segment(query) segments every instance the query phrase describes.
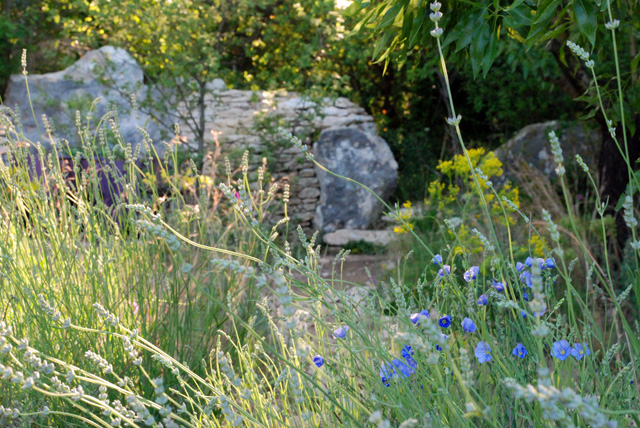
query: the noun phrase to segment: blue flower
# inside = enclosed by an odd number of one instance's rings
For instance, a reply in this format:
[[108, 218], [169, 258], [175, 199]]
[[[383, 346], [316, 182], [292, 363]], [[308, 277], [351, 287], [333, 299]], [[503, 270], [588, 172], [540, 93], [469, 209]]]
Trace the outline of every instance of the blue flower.
[[482, 294], [479, 298], [478, 301], [478, 305], [483, 306], [487, 305], [488, 303], [488, 298], [486, 294]]
[[406, 345], [402, 348], [401, 352], [402, 356], [406, 359], [406, 358], [410, 358], [414, 353], [413, 349], [412, 349], [411, 345]]
[[491, 348], [486, 342], [482, 341], [477, 344], [477, 345], [475, 349], [475, 355], [479, 362], [481, 363], [485, 363], [491, 360]]
[[555, 262], [553, 258], [548, 258], [547, 260], [546, 258], [545, 264], [547, 268], [555, 268]]
[[[441, 332], [441, 336], [444, 340], [445, 341], [447, 340], [449, 336], [442, 333]], [[436, 350], [438, 351], [442, 351], [442, 347], [438, 344], [436, 344]]]
[[407, 362], [407, 363], [412, 369], [416, 369], [417, 367], [417, 363], [413, 357], [411, 356], [415, 353], [410, 345], [405, 345], [402, 350], [401, 353], [403, 357]]
[[531, 274], [530, 272], [526, 271], [520, 275], [520, 281], [524, 283], [530, 288], [532, 287]]
[[389, 381], [396, 373], [394, 367], [389, 363], [384, 363], [381, 368], [380, 371], [380, 376], [383, 384], [388, 387], [390, 386]]
[[438, 272], [438, 275], [442, 277], [446, 274], [450, 274], [451, 268], [449, 265], [443, 265], [443, 269], [442, 267]]
[[506, 283], [496, 281], [494, 278], [492, 281], [492, 286], [495, 290], [499, 292], [503, 292], [504, 291], [506, 287]]
[[325, 363], [325, 359], [321, 356], [319, 355], [317, 355], [313, 357], [313, 361], [314, 363], [317, 367], [321, 367]]
[[420, 325], [420, 317], [424, 317], [429, 318], [430, 314], [429, 314], [428, 310], [423, 310], [418, 313], [415, 313], [410, 315], [410, 319], [413, 324]]
[[579, 361], [582, 357], [590, 355], [590, 351], [588, 346], [585, 342], [585, 344], [576, 343], [571, 351], [571, 355], [575, 357]]
[[522, 310], [521, 309], [521, 314], [523, 318], [526, 318], [527, 316], [526, 312]]
[[441, 328], [448, 328], [451, 324], [452, 318], [450, 315], [445, 315], [441, 317], [438, 322]]
[[522, 343], [518, 343], [512, 352], [513, 355], [518, 357], [522, 359], [523, 358], [528, 354], [528, 352], [525, 347]]
[[563, 361], [569, 356], [571, 352], [571, 348], [567, 340], [560, 340], [562, 341], [557, 341], [553, 343], [553, 348], [551, 353], [552, 357], [558, 358], [559, 360]]
[[441, 255], [439, 254], [437, 254], [433, 257], [432, 262], [437, 265], [441, 265], [443, 261], [443, 259]]
[[410, 377], [415, 371], [415, 370], [400, 360], [398, 359], [394, 359], [393, 358], [392, 363], [397, 369], [404, 377]]
[[479, 272], [479, 267], [477, 266], [472, 266], [469, 270], [464, 273], [464, 281], [469, 282], [476, 279]]
[[529, 267], [532, 267], [533, 261], [534, 260], [530, 257], [527, 257], [526, 261], [525, 259], [525, 265]]
[[462, 326], [463, 330], [467, 333], [471, 333], [475, 332], [477, 328], [474, 322], [469, 318], [464, 318], [462, 322]]
[[523, 292], [523, 296], [524, 300], [528, 302], [530, 301], [530, 297], [526, 291], [526, 288], [524, 287], [522, 288]]
[[340, 327], [339, 326], [336, 330], [335, 329], [333, 333], [336, 338], [343, 339], [345, 338], [348, 330], [349, 330], [349, 326], [345, 326], [347, 325]]
[[522, 272], [526, 267], [527, 266], [520, 262], [517, 262], [516, 265], [516, 269], [518, 272]]

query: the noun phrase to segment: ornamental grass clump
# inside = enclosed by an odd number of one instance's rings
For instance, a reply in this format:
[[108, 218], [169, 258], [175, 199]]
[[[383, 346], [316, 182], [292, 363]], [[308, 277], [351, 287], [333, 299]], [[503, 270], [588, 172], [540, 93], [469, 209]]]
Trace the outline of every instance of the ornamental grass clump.
[[[130, 183], [140, 177], [132, 155], [126, 165], [131, 174], [123, 181], [128, 196], [117, 201], [116, 220], [99, 204], [92, 205], [91, 178], [70, 192], [60, 181], [55, 189], [28, 177], [28, 163], [2, 163], [2, 209], [8, 214], [0, 224], [3, 319], [0, 323], [0, 425], [175, 427], [364, 427], [581, 426], [608, 427], [640, 425], [638, 323], [631, 318], [640, 288], [637, 275], [631, 284], [617, 285], [608, 259], [596, 260], [581, 241], [581, 252], [569, 260], [562, 244], [561, 229], [548, 212], [515, 216], [518, 206], [501, 198], [464, 144], [459, 125], [462, 120], [451, 101], [448, 124], [455, 128], [482, 219], [473, 233], [483, 248], [478, 252], [464, 247], [452, 218], [442, 224], [456, 239], [435, 247], [424, 243], [440, 241], [423, 236], [400, 215], [395, 216], [405, 232], [428, 255], [415, 284], [399, 275], [354, 295], [362, 286], [349, 283], [340, 274], [345, 252], [338, 254], [328, 277], [321, 274], [320, 247], [301, 229], [289, 235], [289, 217], [268, 222], [268, 208], [277, 194], [263, 191], [262, 174], [252, 183], [248, 155], [243, 158], [240, 178], [230, 172], [212, 188], [206, 182], [187, 197], [173, 181], [167, 187], [172, 204], [168, 207], [156, 184], [138, 192]], [[441, 58], [443, 77], [448, 80], [442, 49], [441, 4], [433, 2], [430, 15]], [[512, 228], [526, 229], [529, 236], [540, 236], [540, 255], [531, 250], [531, 240], [515, 243]], [[313, 163], [313, 154], [302, 141], [283, 129], [281, 133]], [[637, 243], [634, 201], [625, 203], [625, 218]], [[19, 137], [14, 115], [3, 108], [2, 122]], [[172, 166], [165, 162], [166, 178], [180, 173], [174, 156]], [[631, 269], [639, 270], [640, 252], [634, 247]], [[559, 173], [564, 199], [571, 200], [564, 176]], [[16, 160], [31, 156], [13, 145]], [[588, 275], [577, 278], [576, 265], [583, 264]], [[567, 162], [558, 151], [556, 160], [559, 171]], [[47, 163], [56, 178], [56, 161]], [[514, 251], [515, 246], [530, 249], [526, 254]], [[316, 162], [317, 169], [337, 175]], [[288, 188], [280, 203], [288, 204]]]

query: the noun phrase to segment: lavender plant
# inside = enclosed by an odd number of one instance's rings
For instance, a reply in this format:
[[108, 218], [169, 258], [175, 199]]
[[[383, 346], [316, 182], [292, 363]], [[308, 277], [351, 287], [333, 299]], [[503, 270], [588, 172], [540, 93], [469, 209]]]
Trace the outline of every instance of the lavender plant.
[[[485, 199], [482, 172], [475, 170], [460, 131], [460, 118], [451, 100], [449, 124], [454, 127], [486, 218], [486, 230], [473, 230], [487, 251], [472, 256], [448, 247], [430, 248], [400, 214], [396, 219], [431, 256], [417, 294], [413, 284], [391, 279], [389, 290], [367, 289], [364, 298], [355, 298], [341, 275], [321, 276], [317, 240], [298, 230], [302, 257], [292, 257], [288, 217], [265, 228], [265, 209], [275, 194], [249, 182], [248, 159], [243, 160], [242, 177], [218, 184], [231, 209], [227, 220], [235, 230], [235, 246], [199, 244], [174, 224], [189, 216], [153, 209], [142, 197], [124, 203], [142, 238], [118, 235], [113, 239], [91, 220], [92, 209], [85, 203], [59, 212], [47, 204], [47, 194], [31, 189], [29, 180], [17, 181], [5, 164], [1, 170], [14, 207], [31, 207], [33, 223], [3, 222], [3, 302], [11, 302], [0, 328], [0, 380], [7, 402], [0, 409], [0, 422], [14, 425], [65, 421], [93, 426], [216, 427], [230, 426], [289, 427], [347, 426], [352, 427], [582, 426], [607, 427], [640, 425], [637, 375], [640, 362], [639, 325], [628, 318], [625, 302], [640, 290], [636, 281], [617, 294], [607, 254], [603, 266], [591, 257], [584, 242], [578, 261], [567, 260], [558, 224], [546, 210], [538, 224], [527, 217], [513, 221], [496, 221]], [[118, 276], [132, 257], [131, 271], [139, 275], [162, 265], [151, 262], [158, 247], [164, 248], [164, 262], [177, 272], [178, 281], [163, 285], [138, 307], [145, 309], [154, 302], [162, 310], [137, 318]], [[525, 225], [538, 234], [548, 233], [553, 244], [542, 257], [515, 258], [511, 246], [500, 238]], [[192, 286], [225, 320], [216, 324], [196, 323], [204, 306], [191, 307]], [[440, 56], [442, 74], [449, 85], [441, 44], [441, 4], [433, 2], [430, 17]], [[565, 163], [556, 134], [548, 135], [566, 201], [571, 200], [562, 173]], [[636, 214], [631, 193], [623, 211], [636, 243]], [[113, 275], [108, 286], [89, 293], [78, 286], [71, 294], [69, 284], [103, 281]], [[587, 264], [586, 292], [575, 285], [575, 263]], [[283, 130], [283, 134], [313, 162], [313, 154], [300, 140]], [[505, 216], [515, 211], [513, 205], [496, 197]], [[163, 310], [183, 320], [171, 324], [158, 314]], [[170, 331], [166, 336], [154, 335], [153, 321]], [[82, 251], [66, 249], [72, 242], [90, 247]], [[201, 232], [220, 219], [198, 222]], [[636, 271], [640, 257], [637, 245], [633, 247]], [[183, 361], [197, 349], [200, 360]], [[188, 340], [198, 327], [200, 342]], [[167, 352], [167, 342], [175, 340], [176, 346]], [[334, 269], [347, 255], [338, 255]], [[199, 275], [202, 264], [212, 267]], [[201, 233], [197, 237], [204, 243], [208, 235]], [[116, 259], [109, 266], [104, 257]]]

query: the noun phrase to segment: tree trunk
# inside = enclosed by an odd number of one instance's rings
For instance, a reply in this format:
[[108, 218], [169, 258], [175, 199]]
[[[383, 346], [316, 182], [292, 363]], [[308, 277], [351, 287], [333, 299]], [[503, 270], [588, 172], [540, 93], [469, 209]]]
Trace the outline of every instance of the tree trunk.
[[[598, 110], [595, 117], [601, 128], [601, 147], [598, 156], [599, 190], [602, 201], [608, 201], [607, 213], [614, 216], [617, 228], [617, 238], [610, 249], [620, 260], [624, 246], [630, 235], [627, 227], [623, 219], [623, 213], [614, 211], [616, 206], [628, 183], [629, 176], [626, 164], [620, 151], [610, 134], [602, 111]], [[561, 61], [560, 51], [565, 48], [565, 39], [559, 38], [549, 42], [548, 49], [554, 56], [563, 74], [563, 78], [558, 83], [562, 90], [573, 98], [581, 96], [590, 88], [590, 77], [583, 65], [573, 54], [567, 51], [565, 57], [566, 63]], [[629, 160], [632, 168], [637, 168], [636, 161], [640, 155], [640, 112], [633, 111], [632, 118], [636, 127], [636, 134], [631, 137], [631, 132], [627, 128]], [[616, 123], [616, 138], [624, 152], [624, 142], [621, 123]], [[605, 103], [605, 108], [609, 107]]]
[[[617, 238], [612, 250], [616, 253], [618, 260], [621, 260], [622, 250], [630, 235], [630, 231], [624, 222], [622, 209], [616, 212], [615, 208], [629, 181], [628, 169], [619, 149], [605, 125], [602, 125], [602, 143], [598, 160], [598, 169], [600, 176], [600, 192], [603, 202], [608, 200], [607, 213], [614, 216], [617, 230]], [[640, 113], [635, 113], [632, 117], [637, 131], [632, 137], [629, 128], [627, 131], [629, 160], [632, 168], [637, 166], [636, 161], [640, 156]], [[624, 141], [621, 123], [616, 123], [616, 138], [624, 152]]]

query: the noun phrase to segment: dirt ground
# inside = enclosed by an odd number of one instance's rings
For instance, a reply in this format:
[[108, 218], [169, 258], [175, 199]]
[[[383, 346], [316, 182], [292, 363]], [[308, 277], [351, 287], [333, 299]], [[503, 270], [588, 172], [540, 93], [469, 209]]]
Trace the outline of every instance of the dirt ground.
[[[396, 265], [396, 261], [392, 259], [392, 255], [349, 255], [346, 261], [342, 265], [342, 279], [346, 286], [357, 284], [363, 286], [373, 286], [364, 268], [368, 268], [374, 281], [378, 281], [386, 271], [393, 269]], [[322, 267], [322, 277], [329, 279], [332, 275], [332, 265], [335, 259], [335, 255], [327, 255], [320, 258], [320, 262]], [[339, 280], [341, 271], [341, 266], [339, 262], [335, 267], [335, 273], [334, 278]], [[297, 280], [301, 280], [305, 279], [299, 274], [295, 274]]]

